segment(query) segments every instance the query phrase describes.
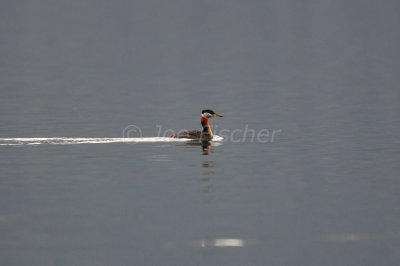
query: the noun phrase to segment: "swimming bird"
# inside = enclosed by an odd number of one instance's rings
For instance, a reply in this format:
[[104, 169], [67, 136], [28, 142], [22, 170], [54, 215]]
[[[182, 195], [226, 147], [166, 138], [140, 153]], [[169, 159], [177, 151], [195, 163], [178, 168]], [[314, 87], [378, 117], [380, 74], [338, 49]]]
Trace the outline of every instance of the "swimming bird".
[[203, 141], [211, 141], [213, 137], [213, 134], [209, 125], [208, 119], [214, 117], [224, 117], [221, 115], [217, 114], [213, 111], [209, 109], [205, 109], [207, 110], [202, 110], [201, 119], [201, 124], [203, 128], [203, 130], [202, 131], [196, 130], [183, 130], [179, 132], [176, 134], [170, 136], [170, 137], [175, 138], [184, 138]]

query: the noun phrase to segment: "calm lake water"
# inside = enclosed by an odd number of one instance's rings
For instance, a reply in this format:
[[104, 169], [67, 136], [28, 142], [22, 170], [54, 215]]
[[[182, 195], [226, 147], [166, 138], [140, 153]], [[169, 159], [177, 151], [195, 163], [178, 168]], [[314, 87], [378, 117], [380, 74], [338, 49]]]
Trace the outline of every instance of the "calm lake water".
[[[5, 265], [399, 265], [400, 254], [400, 2], [396, 1], [151, 1], [20, 1], [3, 1], [0, 15], [0, 264]], [[208, 148], [181, 142], [154, 141], [135, 143], [88, 140], [93, 138], [158, 137], [169, 130], [199, 129], [201, 109], [212, 109], [225, 117], [210, 120], [217, 134], [227, 136]], [[24, 143], [4, 139], [58, 137], [57, 141], [33, 140]], [[261, 142], [253, 137], [253, 133], [269, 133]]]

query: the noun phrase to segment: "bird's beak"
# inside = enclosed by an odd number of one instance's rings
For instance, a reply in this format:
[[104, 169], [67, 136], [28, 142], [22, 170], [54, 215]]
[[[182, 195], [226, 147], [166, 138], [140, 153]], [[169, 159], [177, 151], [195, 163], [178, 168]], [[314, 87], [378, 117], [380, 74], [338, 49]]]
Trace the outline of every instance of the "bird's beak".
[[212, 115], [215, 117], [222, 117], [224, 116], [217, 114]]

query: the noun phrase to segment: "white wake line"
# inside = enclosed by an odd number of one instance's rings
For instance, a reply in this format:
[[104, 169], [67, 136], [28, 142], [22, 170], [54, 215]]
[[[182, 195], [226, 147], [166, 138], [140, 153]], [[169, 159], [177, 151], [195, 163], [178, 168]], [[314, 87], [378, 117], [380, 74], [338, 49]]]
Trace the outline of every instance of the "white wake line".
[[[138, 143], [167, 142], [183, 142], [194, 141], [189, 139], [181, 139], [166, 137], [153, 137], [131, 138], [77, 138], [55, 137], [49, 138], [0, 138], [0, 146], [31, 145], [41, 145], [45, 144], [52, 145], [60, 145], [83, 144], [120, 143]], [[220, 141], [224, 139], [219, 136], [214, 136], [213, 141]]]

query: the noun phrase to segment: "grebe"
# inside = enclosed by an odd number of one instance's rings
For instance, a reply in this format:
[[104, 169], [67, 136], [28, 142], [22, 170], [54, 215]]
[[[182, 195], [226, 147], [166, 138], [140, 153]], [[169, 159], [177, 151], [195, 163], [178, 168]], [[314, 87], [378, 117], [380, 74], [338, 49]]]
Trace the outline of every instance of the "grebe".
[[213, 134], [209, 125], [208, 119], [212, 117], [224, 117], [221, 115], [217, 115], [214, 111], [207, 109], [206, 110], [202, 110], [201, 118], [201, 122], [203, 129], [202, 131], [196, 130], [185, 130], [181, 131], [176, 134], [170, 136], [170, 137], [175, 138], [184, 138], [203, 141], [208, 141], [212, 140], [213, 136]]

